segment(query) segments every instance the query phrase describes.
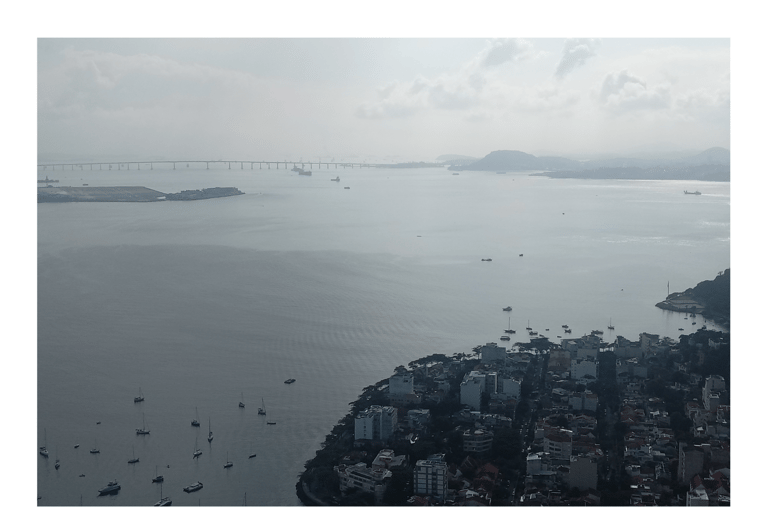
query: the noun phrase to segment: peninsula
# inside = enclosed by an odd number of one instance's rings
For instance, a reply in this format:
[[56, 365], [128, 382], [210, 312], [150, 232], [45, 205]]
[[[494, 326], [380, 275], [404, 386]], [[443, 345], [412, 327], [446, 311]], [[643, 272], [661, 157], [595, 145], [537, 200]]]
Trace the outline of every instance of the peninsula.
[[668, 295], [666, 299], [656, 304], [658, 308], [672, 311], [699, 314], [724, 326], [729, 326], [730, 320], [730, 268], [718, 273], [714, 280], [701, 282], [693, 288], [688, 289], [683, 292], [676, 292]]
[[38, 203], [45, 202], [144, 202], [171, 201], [183, 201], [207, 199], [245, 194], [234, 187], [221, 187], [207, 188], [200, 190], [186, 190], [176, 193], [166, 193], [139, 186], [95, 187], [57, 187], [47, 186], [38, 188]]
[[635, 342], [618, 335], [610, 344], [595, 334], [551, 343], [544, 337], [508, 348], [492, 342], [472, 349], [473, 353], [435, 354], [395, 368], [393, 376], [365, 388], [347, 415], [336, 424], [296, 482], [297, 495], [305, 505], [363, 506], [368, 505], [411, 506], [417, 505], [510, 506], [573, 505], [641, 506], [730, 505], [730, 334], [703, 328], [675, 339], [642, 332]]

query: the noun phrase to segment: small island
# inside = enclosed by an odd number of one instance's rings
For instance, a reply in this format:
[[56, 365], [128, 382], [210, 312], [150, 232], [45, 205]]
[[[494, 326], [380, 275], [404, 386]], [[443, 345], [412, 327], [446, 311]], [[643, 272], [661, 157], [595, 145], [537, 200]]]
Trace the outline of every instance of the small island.
[[61, 203], [66, 202], [146, 202], [169, 201], [183, 201], [208, 199], [240, 195], [245, 194], [234, 187], [221, 187], [207, 188], [200, 190], [186, 190], [176, 193], [166, 193], [140, 186], [92, 187], [85, 188], [73, 187], [47, 187], [38, 187], [38, 203], [47, 202]]

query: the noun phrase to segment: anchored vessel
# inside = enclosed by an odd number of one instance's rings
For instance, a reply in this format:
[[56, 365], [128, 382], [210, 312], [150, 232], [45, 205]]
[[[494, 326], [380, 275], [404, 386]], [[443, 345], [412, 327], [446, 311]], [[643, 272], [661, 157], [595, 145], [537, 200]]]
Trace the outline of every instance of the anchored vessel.
[[184, 492], [190, 493], [193, 492], [197, 491], [203, 488], [203, 484], [199, 481], [195, 483], [190, 485], [183, 488]]
[[114, 493], [120, 490], [121, 488], [116, 479], [111, 481], [104, 487], [98, 490], [99, 495]]

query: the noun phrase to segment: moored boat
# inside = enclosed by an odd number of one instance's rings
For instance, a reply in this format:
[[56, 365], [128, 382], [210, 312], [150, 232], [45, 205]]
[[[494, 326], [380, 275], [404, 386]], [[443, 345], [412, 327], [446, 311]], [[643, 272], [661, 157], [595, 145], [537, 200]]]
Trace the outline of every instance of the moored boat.
[[134, 398], [134, 403], [143, 402], [144, 400], [144, 398], [140, 387], [139, 391], [139, 395], [135, 397]]
[[262, 397], [262, 408], [261, 406], [258, 410], [258, 415], [266, 415], [266, 409], [264, 404], [264, 400]]
[[163, 497], [162, 494], [163, 494], [162, 489], [162, 483], [161, 481], [160, 491], [160, 495], [161, 497], [159, 501], [154, 504], [154, 506], [171, 506], [172, 502], [171, 498], [169, 497]]
[[146, 435], [150, 433], [150, 431], [146, 429], [144, 417], [144, 413], [143, 415], [143, 425], [141, 429], [136, 428], [136, 434], [139, 435]]
[[184, 492], [190, 493], [193, 492], [197, 491], [203, 488], [203, 484], [202, 483], [198, 481], [197, 483], [191, 484], [190, 485], [183, 488]]
[[121, 487], [116, 479], [109, 482], [106, 486], [102, 488], [98, 491], [100, 495], [108, 494], [118, 492], [121, 488]]

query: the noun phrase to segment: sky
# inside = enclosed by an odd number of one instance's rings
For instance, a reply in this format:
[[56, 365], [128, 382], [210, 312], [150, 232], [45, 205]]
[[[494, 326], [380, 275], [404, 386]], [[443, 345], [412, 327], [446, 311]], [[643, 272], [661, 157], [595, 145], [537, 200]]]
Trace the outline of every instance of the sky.
[[541, 37], [517, 36], [512, 30], [502, 38], [489, 33], [489, 37], [320, 37], [250, 38], [122, 37], [108, 38], [40, 37], [37, 41], [37, 149], [39, 162], [118, 158], [154, 159], [309, 160], [341, 160], [390, 162], [431, 161], [446, 153], [480, 158], [494, 150], [518, 150], [534, 154], [590, 158], [604, 155], [697, 152], [713, 147], [730, 148], [730, 39], [725, 37], [693, 38]]

